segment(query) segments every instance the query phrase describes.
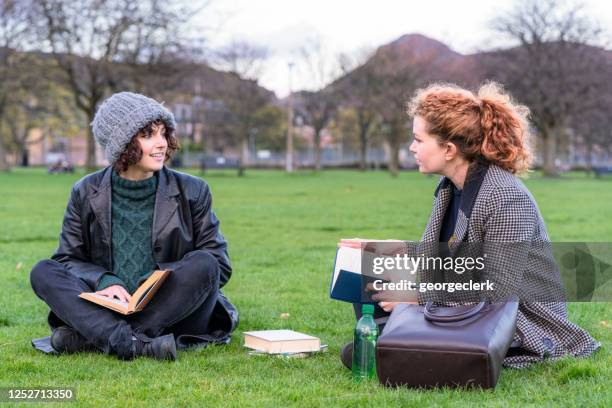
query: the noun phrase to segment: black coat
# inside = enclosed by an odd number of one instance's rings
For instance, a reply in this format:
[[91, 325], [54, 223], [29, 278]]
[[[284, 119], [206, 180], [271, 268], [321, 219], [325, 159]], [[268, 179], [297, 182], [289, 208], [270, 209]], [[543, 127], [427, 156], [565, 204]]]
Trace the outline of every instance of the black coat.
[[[227, 251], [227, 244], [219, 229], [219, 222], [211, 207], [212, 197], [208, 185], [201, 179], [163, 167], [159, 172], [158, 188], [156, 194], [152, 230], [153, 257], [159, 269], [173, 269], [173, 265], [192, 250], [202, 250], [210, 252], [218, 261], [220, 268], [220, 287], [224, 286], [231, 277], [232, 270]], [[84, 177], [73, 186], [69, 202], [65, 214], [58, 248], [51, 258], [62, 263], [71, 273], [84, 281], [94, 290], [103, 274], [112, 271], [111, 230], [111, 166]], [[227, 339], [238, 323], [238, 314], [236, 309], [220, 291], [213, 315], [211, 331], [216, 331], [218, 339], [213, 340]]]

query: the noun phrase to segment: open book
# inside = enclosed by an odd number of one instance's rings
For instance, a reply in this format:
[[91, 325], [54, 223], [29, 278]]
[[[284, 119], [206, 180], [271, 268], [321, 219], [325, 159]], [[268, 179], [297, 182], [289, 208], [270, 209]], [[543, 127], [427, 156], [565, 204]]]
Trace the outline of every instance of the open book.
[[244, 332], [244, 346], [264, 353], [273, 354], [293, 353], [316, 352], [321, 350], [320, 339], [316, 337], [290, 330], [266, 330], [262, 331], [258, 331]]
[[397, 240], [374, 240], [354, 238], [352, 239], [342, 239], [337, 250], [330, 287], [330, 298], [351, 303], [377, 303], [370, 297], [374, 292], [369, 291], [365, 288], [376, 281], [380, 283], [389, 283], [387, 275], [378, 275], [373, 273], [372, 266], [376, 257], [384, 257], [405, 252], [406, 248], [405, 241]]
[[84, 299], [115, 311], [122, 314], [127, 315], [140, 311], [146, 306], [171, 271], [169, 270], [156, 270], [151, 275], [143, 284], [141, 284], [131, 297], [130, 302], [123, 302], [117, 299], [97, 294], [94, 292], [83, 292], [78, 296]]

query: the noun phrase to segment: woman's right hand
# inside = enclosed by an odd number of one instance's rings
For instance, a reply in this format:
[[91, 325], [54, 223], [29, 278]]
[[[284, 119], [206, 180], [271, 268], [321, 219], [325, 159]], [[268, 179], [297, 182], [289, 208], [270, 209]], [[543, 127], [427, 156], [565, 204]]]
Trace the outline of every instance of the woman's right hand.
[[94, 292], [97, 294], [111, 298], [116, 298], [121, 301], [128, 303], [131, 299], [131, 295], [120, 285], [112, 285], [100, 291]]
[[339, 243], [336, 245], [339, 247], [346, 247], [350, 248], [361, 249], [363, 248], [363, 244], [368, 241], [365, 239], [357, 238], [353, 238], [351, 239], [341, 239]]

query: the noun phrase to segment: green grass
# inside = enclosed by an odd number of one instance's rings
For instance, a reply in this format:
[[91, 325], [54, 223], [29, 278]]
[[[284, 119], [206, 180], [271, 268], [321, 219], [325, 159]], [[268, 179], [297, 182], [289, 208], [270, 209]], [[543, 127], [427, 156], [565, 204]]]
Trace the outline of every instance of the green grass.
[[[594, 357], [584, 360], [571, 359], [540, 365], [524, 371], [505, 370], [495, 391], [385, 389], [375, 383], [353, 385], [349, 371], [343, 368], [338, 357], [341, 346], [351, 339], [354, 320], [351, 306], [328, 299], [329, 280], [337, 241], [342, 237], [419, 239], [428, 218], [437, 179], [410, 172], [393, 179], [383, 172], [363, 173], [343, 171], [285, 173], [268, 171], [249, 171], [245, 178], [235, 178], [234, 173], [212, 172], [206, 176], [214, 195], [214, 207], [228, 242], [235, 272], [225, 291], [238, 308], [242, 319], [231, 345], [181, 353], [177, 363], [162, 363], [142, 358], [128, 363], [100, 354], [50, 357], [31, 349], [30, 339], [48, 334], [45, 304], [33, 295], [29, 282], [29, 271], [38, 260], [49, 257], [55, 248], [70, 187], [81, 175], [45, 175], [41, 169], [16, 170], [0, 177], [0, 387], [76, 387], [78, 406], [368, 406], [504, 406], [511, 405], [552, 406], [607, 406], [612, 399], [612, 356], [609, 347], [612, 336], [612, 303], [570, 304], [570, 318], [586, 329], [604, 345]], [[551, 181], [534, 175], [526, 182], [538, 202], [553, 241], [610, 241], [612, 234], [612, 178], [597, 180], [575, 174]], [[284, 359], [248, 355], [241, 345], [243, 330], [289, 328], [319, 336], [329, 347], [329, 352], [306, 359]]]

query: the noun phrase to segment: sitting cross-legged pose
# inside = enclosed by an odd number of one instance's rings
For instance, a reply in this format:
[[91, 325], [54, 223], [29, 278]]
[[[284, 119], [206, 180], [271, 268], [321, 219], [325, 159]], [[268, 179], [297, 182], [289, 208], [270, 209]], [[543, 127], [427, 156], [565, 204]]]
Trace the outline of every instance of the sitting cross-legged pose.
[[[601, 345], [584, 330], [569, 320], [565, 298], [555, 294], [563, 292], [559, 270], [549, 266], [554, 264], [550, 242], [544, 221], [533, 196], [517, 176], [528, 171], [531, 154], [526, 142], [528, 134], [527, 108], [513, 102], [510, 96], [493, 82], [482, 86], [476, 94], [454, 85], [446, 84], [434, 84], [418, 91], [409, 104], [409, 113], [413, 118], [413, 139], [410, 149], [421, 173], [442, 175], [441, 179], [435, 191], [432, 211], [420, 243], [424, 247], [433, 242], [439, 253], [462, 247], [497, 247], [508, 262], [499, 267], [487, 271], [493, 281], [504, 283], [503, 290], [510, 289], [515, 294], [544, 294], [539, 299], [534, 296], [521, 297], [518, 310], [516, 330], [511, 347], [504, 360], [506, 367], [522, 368], [543, 360], [571, 356], [583, 357], [591, 355]], [[374, 316], [382, 329], [389, 315], [398, 303], [378, 292], [372, 298], [378, 302]], [[347, 367], [351, 366], [352, 342], [342, 349], [341, 360]], [[422, 282], [436, 282], [436, 277], [422, 274]], [[359, 308], [355, 305], [356, 315], [360, 316]], [[419, 295], [419, 303], [423, 303], [423, 297]]]
[[[228, 281], [232, 271], [227, 251], [227, 244], [219, 229], [219, 221], [212, 209], [212, 197], [208, 185], [201, 179], [169, 169], [164, 164], [179, 147], [174, 134], [176, 124], [172, 113], [156, 101], [140, 94], [122, 92], [113, 95], [100, 106], [92, 123], [94, 137], [104, 150], [111, 166], [80, 179], [73, 187], [64, 217], [58, 248], [50, 259], [39, 261], [30, 272], [33, 291], [50, 307], [48, 322], [52, 330], [51, 336], [33, 340], [34, 347], [47, 353], [71, 353], [87, 351], [99, 351], [128, 360], [140, 356], [171, 360], [177, 359], [177, 349], [229, 342], [238, 321], [237, 311], [220, 290]], [[156, 269], [170, 269], [170, 273], [151, 301], [142, 311], [125, 316], [80, 298], [80, 292], [91, 292], [128, 302], [136, 288]]]

